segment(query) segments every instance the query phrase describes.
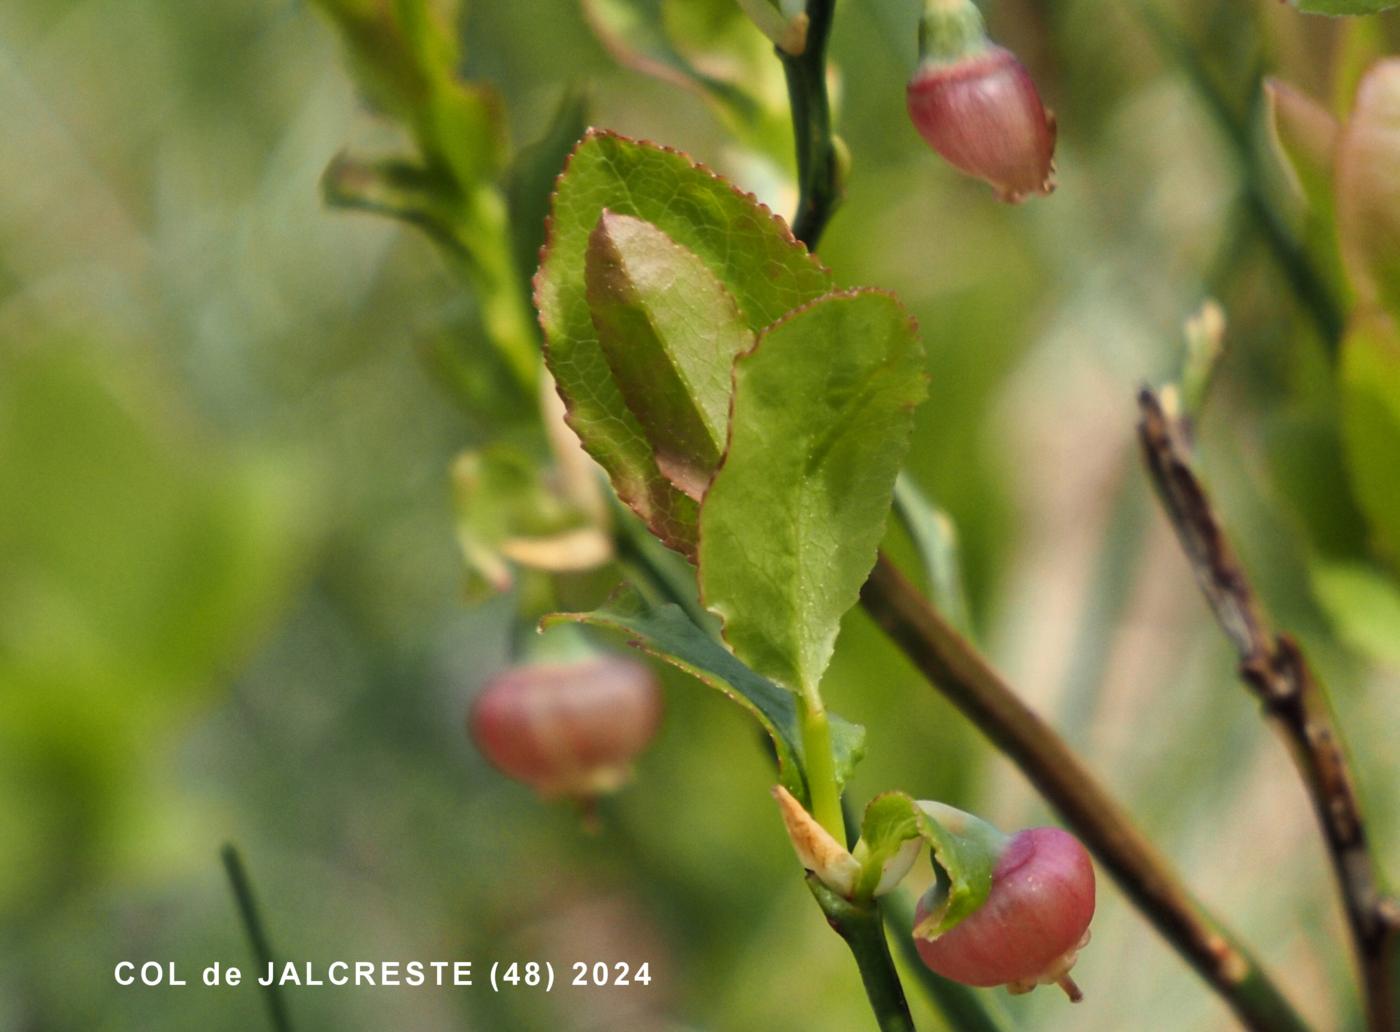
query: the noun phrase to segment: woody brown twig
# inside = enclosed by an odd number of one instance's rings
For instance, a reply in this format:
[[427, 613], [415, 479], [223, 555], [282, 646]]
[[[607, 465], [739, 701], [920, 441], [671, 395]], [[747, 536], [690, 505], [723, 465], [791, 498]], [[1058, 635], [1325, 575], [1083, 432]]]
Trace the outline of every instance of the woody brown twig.
[[1368, 1028], [1380, 1032], [1393, 1032], [1399, 1019], [1389, 968], [1400, 930], [1400, 912], [1395, 901], [1384, 893], [1376, 864], [1369, 850], [1362, 811], [1343, 742], [1323, 689], [1292, 636], [1272, 631], [1261, 604], [1192, 465], [1188, 428], [1161, 396], [1146, 388], [1139, 395], [1140, 414], [1139, 435], [1148, 471], [1202, 591], [1240, 658], [1239, 675], [1285, 740], [1315, 810], [1334, 869], [1360, 971]]

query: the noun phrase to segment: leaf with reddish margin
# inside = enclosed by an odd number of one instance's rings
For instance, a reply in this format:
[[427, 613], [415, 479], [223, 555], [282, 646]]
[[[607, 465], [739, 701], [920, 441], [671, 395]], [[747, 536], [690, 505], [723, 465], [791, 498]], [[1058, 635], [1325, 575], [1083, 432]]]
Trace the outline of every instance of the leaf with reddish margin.
[[734, 359], [753, 345], [755, 335], [742, 320], [733, 299], [700, 259], [645, 221], [605, 210], [590, 238], [585, 275], [589, 305], [603, 351], [624, 398], [651, 443], [659, 468], [676, 487], [698, 501], [717, 467], [726, 442]]
[[546, 360], [569, 410], [568, 420], [588, 451], [606, 469], [618, 494], [664, 543], [694, 558], [698, 517], [697, 504], [661, 473], [651, 445], [615, 381], [596, 332], [587, 297], [585, 262], [588, 241], [604, 210], [648, 221], [699, 259], [731, 295], [744, 322], [755, 332], [789, 311], [831, 290], [831, 274], [793, 238], [785, 223], [752, 198], [679, 152], [595, 129], [578, 145], [556, 187], [547, 242], [535, 284], [535, 298], [546, 340]]

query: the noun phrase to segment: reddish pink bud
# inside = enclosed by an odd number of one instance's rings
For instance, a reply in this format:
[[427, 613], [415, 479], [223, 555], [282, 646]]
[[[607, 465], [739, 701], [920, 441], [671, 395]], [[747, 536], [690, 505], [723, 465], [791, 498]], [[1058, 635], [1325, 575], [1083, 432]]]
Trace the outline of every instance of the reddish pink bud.
[[931, 147], [957, 169], [990, 183], [1005, 201], [1016, 203], [1033, 193], [1048, 194], [1053, 190], [1055, 121], [1045, 109], [1028, 72], [1012, 52], [999, 46], [991, 45], [953, 61], [925, 60], [908, 85], [907, 98], [910, 116], [917, 130]]
[[[996, 863], [989, 896], [983, 905], [947, 932], [932, 940], [915, 939], [919, 954], [928, 968], [951, 980], [978, 987], [1005, 985], [1014, 992], [1030, 991], [1037, 984], [1059, 983], [1075, 1001], [1080, 994], [1068, 974], [1080, 948], [1087, 942], [1089, 925], [1095, 909], [1095, 878], [1092, 863], [1084, 847], [1073, 836], [1057, 828], [1031, 828], [1013, 835]], [[916, 924], [923, 919], [929, 907], [921, 900], [916, 913]]]
[[575, 662], [530, 664], [512, 668], [490, 680], [475, 700], [468, 718], [469, 733], [484, 756], [503, 773], [530, 786], [546, 797], [566, 796], [585, 799], [616, 789], [629, 777], [631, 761], [654, 738], [661, 716], [661, 696], [654, 674], [642, 663], [619, 657], [597, 657]]

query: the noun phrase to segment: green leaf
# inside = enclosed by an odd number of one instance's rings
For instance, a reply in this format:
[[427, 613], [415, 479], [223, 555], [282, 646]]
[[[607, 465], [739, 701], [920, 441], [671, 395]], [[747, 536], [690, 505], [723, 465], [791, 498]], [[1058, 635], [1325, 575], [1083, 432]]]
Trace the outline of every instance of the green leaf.
[[1295, 7], [1305, 13], [1338, 16], [1348, 15], [1355, 16], [1374, 14], [1395, 7], [1400, 0], [1292, 0]]
[[856, 899], [872, 896], [890, 864], [899, 864], [909, 841], [926, 843], [930, 849], [937, 881], [938, 905], [932, 908], [924, 926], [930, 936], [945, 933], [982, 905], [988, 896], [997, 859], [1007, 838], [987, 823], [971, 815], [940, 804], [922, 803], [901, 792], [888, 792], [875, 797], [866, 809], [855, 854], [863, 869], [856, 888]]
[[695, 254], [729, 291], [747, 325], [754, 331], [831, 289], [831, 275], [794, 240], [787, 226], [756, 201], [678, 152], [594, 130], [577, 147], [556, 190], [544, 260], [536, 279], [536, 303], [547, 340], [546, 360], [568, 407], [568, 420], [590, 453], [609, 474], [618, 494], [667, 545], [694, 556], [698, 505], [662, 475], [644, 431], [627, 406], [605, 358], [588, 305], [585, 278], [585, 255], [590, 237], [604, 209], [650, 222], [683, 248]]
[[1400, 319], [1400, 57], [1378, 61], [1364, 76], [1358, 88], [1355, 105], [1337, 146], [1336, 175], [1337, 226], [1343, 258], [1362, 305], [1384, 307], [1393, 318]]
[[588, 128], [589, 99], [585, 90], [576, 86], [564, 90], [549, 126], [540, 138], [520, 150], [507, 171], [504, 186], [509, 212], [513, 252], [523, 281], [528, 282], [538, 269], [540, 249], [544, 246], [550, 199], [556, 180], [563, 169], [568, 157]]
[[[805, 766], [796, 700], [790, 693], [747, 668], [674, 605], [651, 606], [629, 588], [603, 608], [590, 613], [556, 614], [546, 617], [541, 626], [548, 627], [564, 621], [573, 621], [624, 634], [632, 645], [688, 673], [732, 699], [751, 713], [771, 739], [778, 763], [779, 781], [805, 806], [810, 804], [804, 774]], [[838, 784], [844, 784], [863, 755], [865, 728], [830, 714], [833, 757]]]
[[460, 257], [464, 252], [455, 220], [458, 216], [446, 195], [442, 179], [413, 162], [397, 158], [366, 161], [341, 153], [327, 167], [320, 181], [325, 202], [334, 207], [364, 211], [387, 216], [418, 227], [443, 248]]
[[914, 407], [926, 396], [921, 347], [913, 321], [895, 298], [880, 291], [834, 293], [795, 311], [762, 332], [755, 350], [737, 360], [729, 449], [702, 505], [699, 564], [702, 599], [724, 622], [725, 637], [737, 655], [756, 671], [804, 694], [816, 688], [831, 656], [842, 616], [853, 605], [874, 561], [890, 505], [894, 482], [908, 446]]
[[742, 320], [734, 301], [700, 259], [646, 221], [604, 210], [590, 239], [586, 262], [586, 285], [593, 321], [614, 379], [652, 446], [659, 468], [675, 486], [699, 501], [717, 466], [726, 441], [734, 359], [753, 345], [754, 334]]
[[1400, 336], [1394, 323], [1379, 315], [1355, 323], [1343, 343], [1341, 365], [1342, 409], [1342, 430], [1348, 466], [1357, 499], [1380, 549], [1393, 564], [1400, 564], [1400, 441]]

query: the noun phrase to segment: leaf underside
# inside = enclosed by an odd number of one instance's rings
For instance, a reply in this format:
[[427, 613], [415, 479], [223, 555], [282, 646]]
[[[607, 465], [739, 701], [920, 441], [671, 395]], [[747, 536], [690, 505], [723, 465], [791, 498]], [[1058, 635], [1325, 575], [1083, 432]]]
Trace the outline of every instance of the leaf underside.
[[[545, 627], [569, 620], [626, 635], [631, 645], [688, 673], [710, 687], [717, 689], [750, 712], [771, 739], [779, 768], [779, 782], [806, 806], [810, 801], [803, 773], [805, 766], [796, 700], [789, 692], [751, 671], [694, 623], [676, 605], [651, 606], [631, 589], [622, 592], [602, 608], [590, 613], [552, 614], [541, 623]], [[838, 785], [845, 782], [864, 753], [864, 728], [831, 714], [832, 747]]]

